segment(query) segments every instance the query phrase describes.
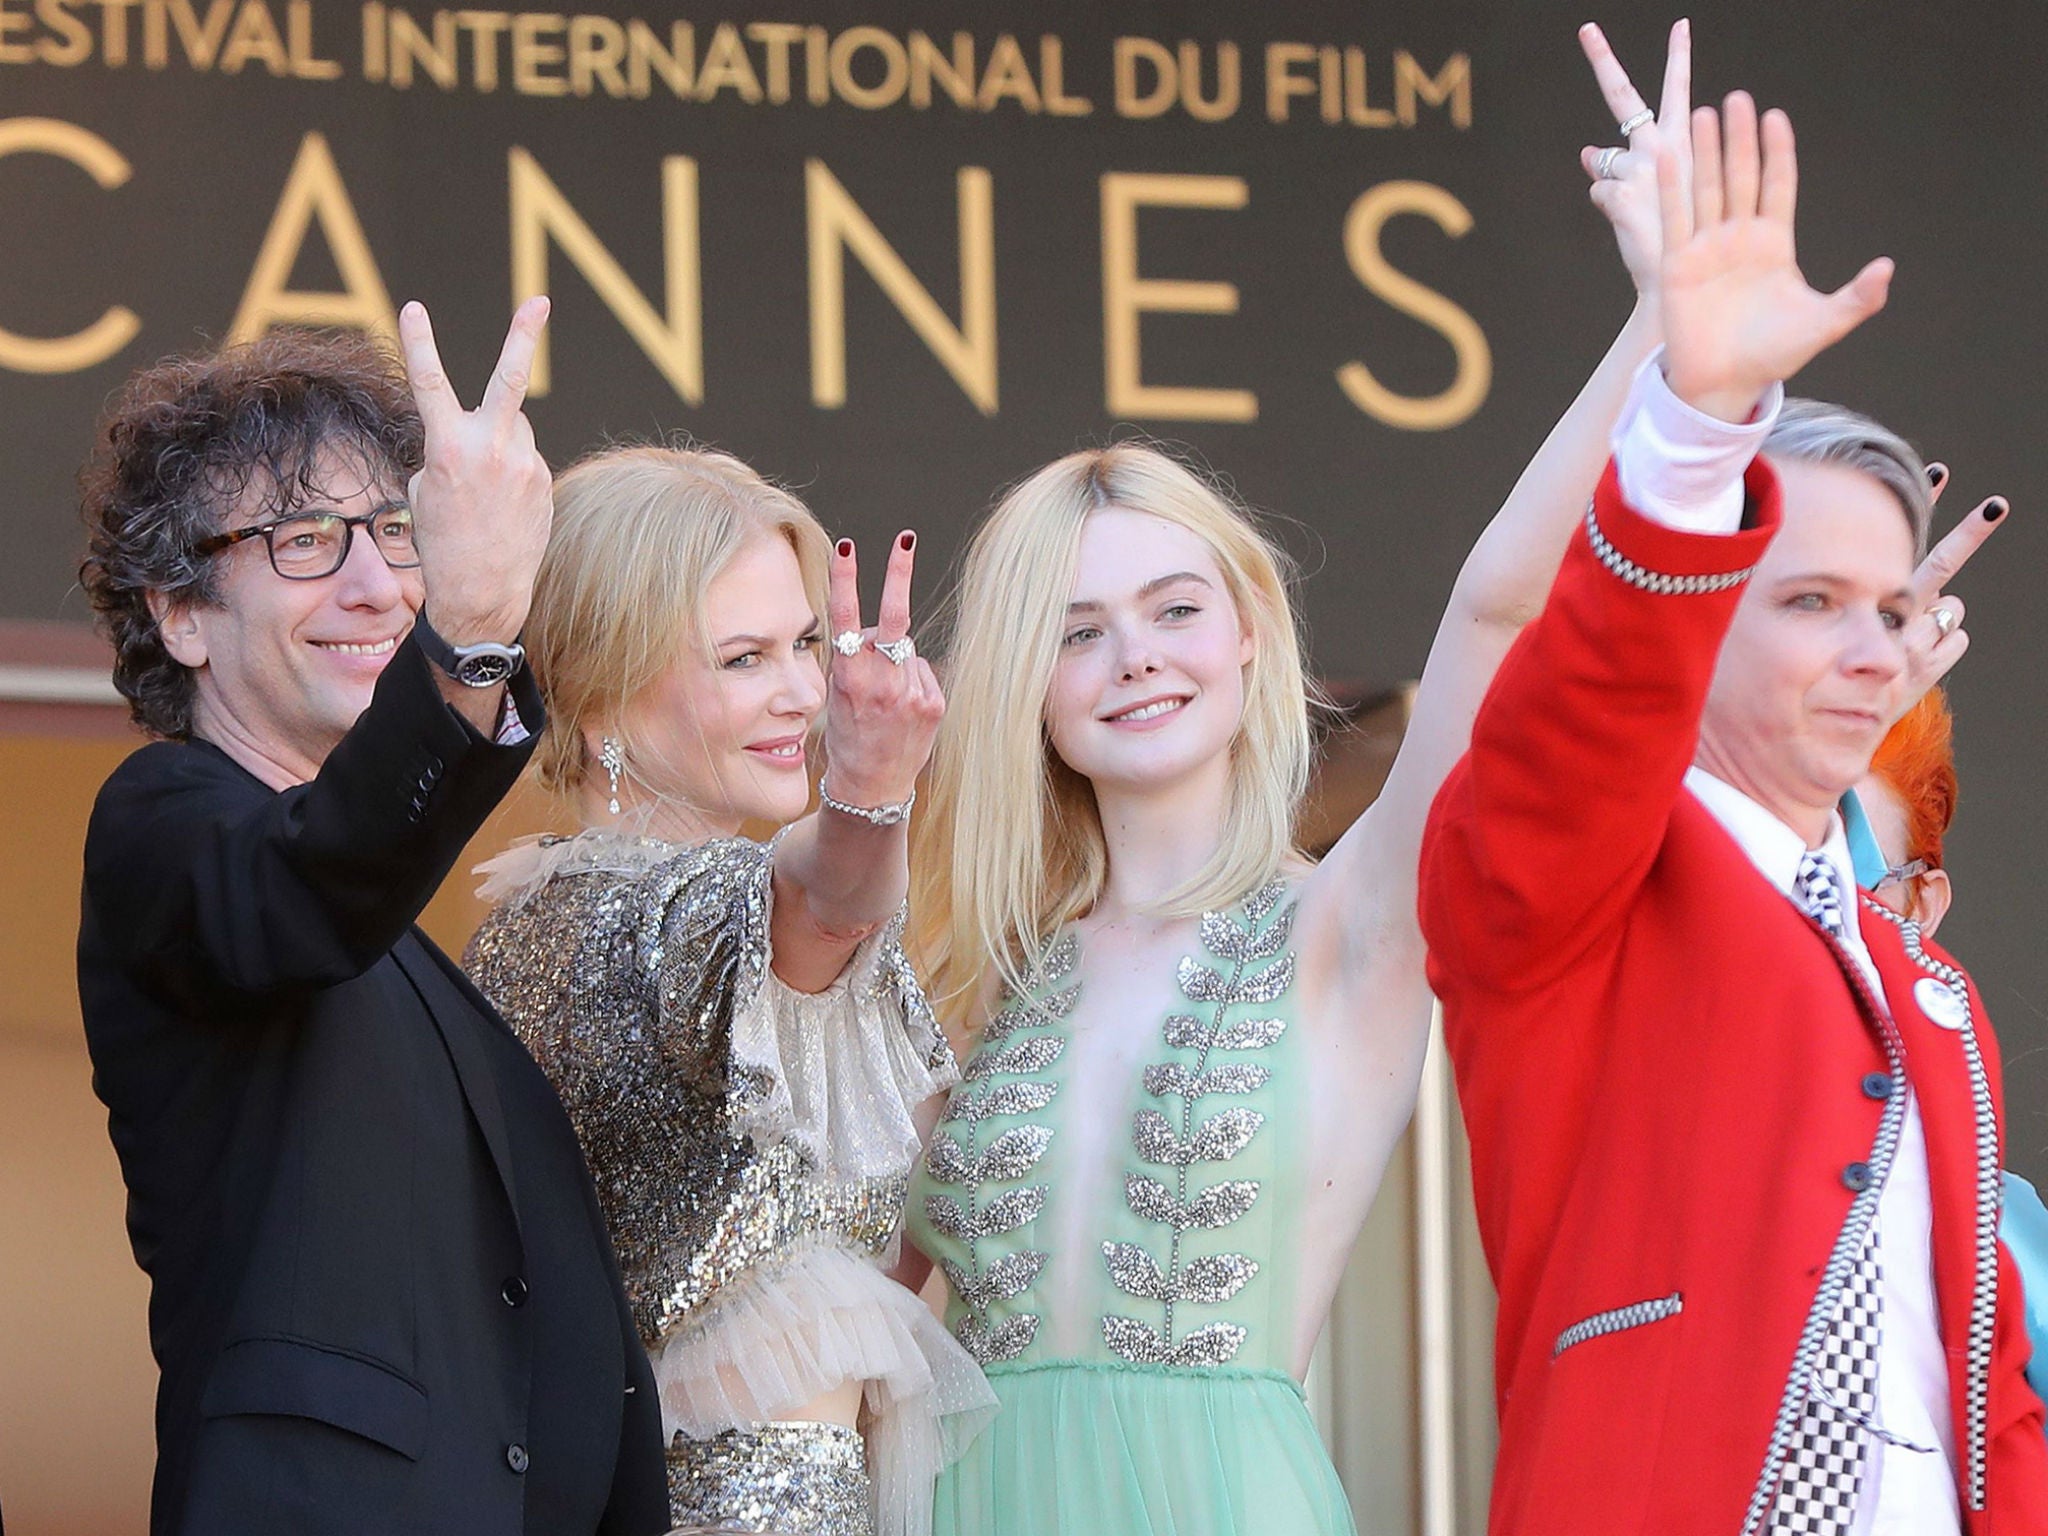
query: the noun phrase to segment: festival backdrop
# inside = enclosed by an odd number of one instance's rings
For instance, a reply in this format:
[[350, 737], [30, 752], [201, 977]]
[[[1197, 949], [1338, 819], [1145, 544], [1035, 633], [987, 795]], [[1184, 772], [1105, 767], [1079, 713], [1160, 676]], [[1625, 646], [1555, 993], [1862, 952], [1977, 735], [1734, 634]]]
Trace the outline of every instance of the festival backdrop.
[[[990, 494], [1061, 451], [1139, 431], [1187, 447], [1270, 515], [1301, 563], [1315, 667], [1369, 688], [1415, 676], [1461, 555], [1628, 311], [1629, 290], [1576, 158], [1614, 132], [1573, 38], [1586, 9], [1545, 0], [1275, 0], [1259, 5], [1128, 0], [611, 3], [569, 11], [448, 9], [390, 0], [0, 0], [0, 619], [81, 623], [73, 479], [106, 396], [142, 361], [296, 320], [390, 328], [396, 303], [427, 301], [459, 388], [475, 397], [517, 297], [550, 291], [555, 319], [528, 410], [556, 463], [603, 439], [685, 435], [730, 449], [802, 490], [828, 524], [875, 549], [901, 525], [919, 528], [925, 605]], [[1948, 516], [1997, 489], [2016, 514], [1961, 583], [1976, 644], [1956, 684], [1964, 800], [1950, 852], [1960, 899], [1944, 937], [1976, 969], [2006, 1041], [2014, 1165], [2048, 1173], [2048, 949], [2035, 938], [2048, 837], [2033, 794], [2048, 736], [2040, 588], [2048, 508], [2041, 454], [2047, 12], [2026, 0], [1949, 5], [1736, 0], [1695, 15], [1701, 93], [1744, 85], [1792, 112], [1802, 143], [1801, 259], [1830, 287], [1879, 252], [1899, 260], [1892, 307], [1798, 383], [1873, 412], [1955, 467]], [[1652, 100], [1670, 15], [1634, 0], [1601, 20]]]

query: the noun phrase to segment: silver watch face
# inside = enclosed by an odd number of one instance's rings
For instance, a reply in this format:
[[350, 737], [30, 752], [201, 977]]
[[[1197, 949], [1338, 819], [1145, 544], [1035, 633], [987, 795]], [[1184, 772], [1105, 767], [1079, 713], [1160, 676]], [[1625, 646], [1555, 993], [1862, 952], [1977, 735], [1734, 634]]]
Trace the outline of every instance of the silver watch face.
[[491, 686], [508, 681], [516, 672], [524, 653], [515, 647], [479, 646], [464, 648], [458, 651], [452, 675], [462, 685], [479, 688]]

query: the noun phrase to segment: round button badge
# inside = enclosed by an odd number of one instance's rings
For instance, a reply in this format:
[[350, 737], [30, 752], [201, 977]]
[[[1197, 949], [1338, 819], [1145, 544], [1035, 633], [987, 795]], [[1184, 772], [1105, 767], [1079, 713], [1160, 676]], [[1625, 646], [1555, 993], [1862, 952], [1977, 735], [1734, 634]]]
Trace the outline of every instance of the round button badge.
[[1950, 986], [1933, 977], [1920, 979], [1914, 986], [1913, 993], [1915, 1003], [1932, 1022], [1945, 1029], [1961, 1030], [1967, 1022], [1968, 1012], [1967, 1005]]

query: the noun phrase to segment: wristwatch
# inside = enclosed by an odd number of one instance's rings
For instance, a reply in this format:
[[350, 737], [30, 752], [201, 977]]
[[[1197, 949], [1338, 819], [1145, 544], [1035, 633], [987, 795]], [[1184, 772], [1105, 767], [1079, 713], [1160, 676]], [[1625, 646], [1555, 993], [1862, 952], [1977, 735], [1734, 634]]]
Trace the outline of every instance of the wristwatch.
[[508, 645], [485, 642], [462, 646], [452, 645], [436, 632], [429, 623], [425, 610], [416, 613], [411, 634], [431, 663], [459, 683], [472, 688], [490, 687], [510, 680], [525, 663], [525, 648], [516, 642]]

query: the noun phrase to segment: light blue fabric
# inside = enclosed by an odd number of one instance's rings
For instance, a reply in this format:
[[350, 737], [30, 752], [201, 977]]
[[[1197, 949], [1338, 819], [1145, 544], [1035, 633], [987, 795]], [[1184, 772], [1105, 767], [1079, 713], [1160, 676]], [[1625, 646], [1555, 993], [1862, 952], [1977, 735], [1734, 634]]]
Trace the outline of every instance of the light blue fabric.
[[1842, 796], [1840, 805], [1857, 885], [1866, 890], [1874, 890], [1884, 876], [1889, 865], [1880, 848], [1873, 830], [1853, 788]]
[[2003, 1173], [2004, 1202], [2000, 1236], [2013, 1256], [2021, 1276], [2026, 1327], [2033, 1352], [2026, 1376], [2036, 1393], [2048, 1399], [2048, 1210], [2030, 1182], [2009, 1171]]

